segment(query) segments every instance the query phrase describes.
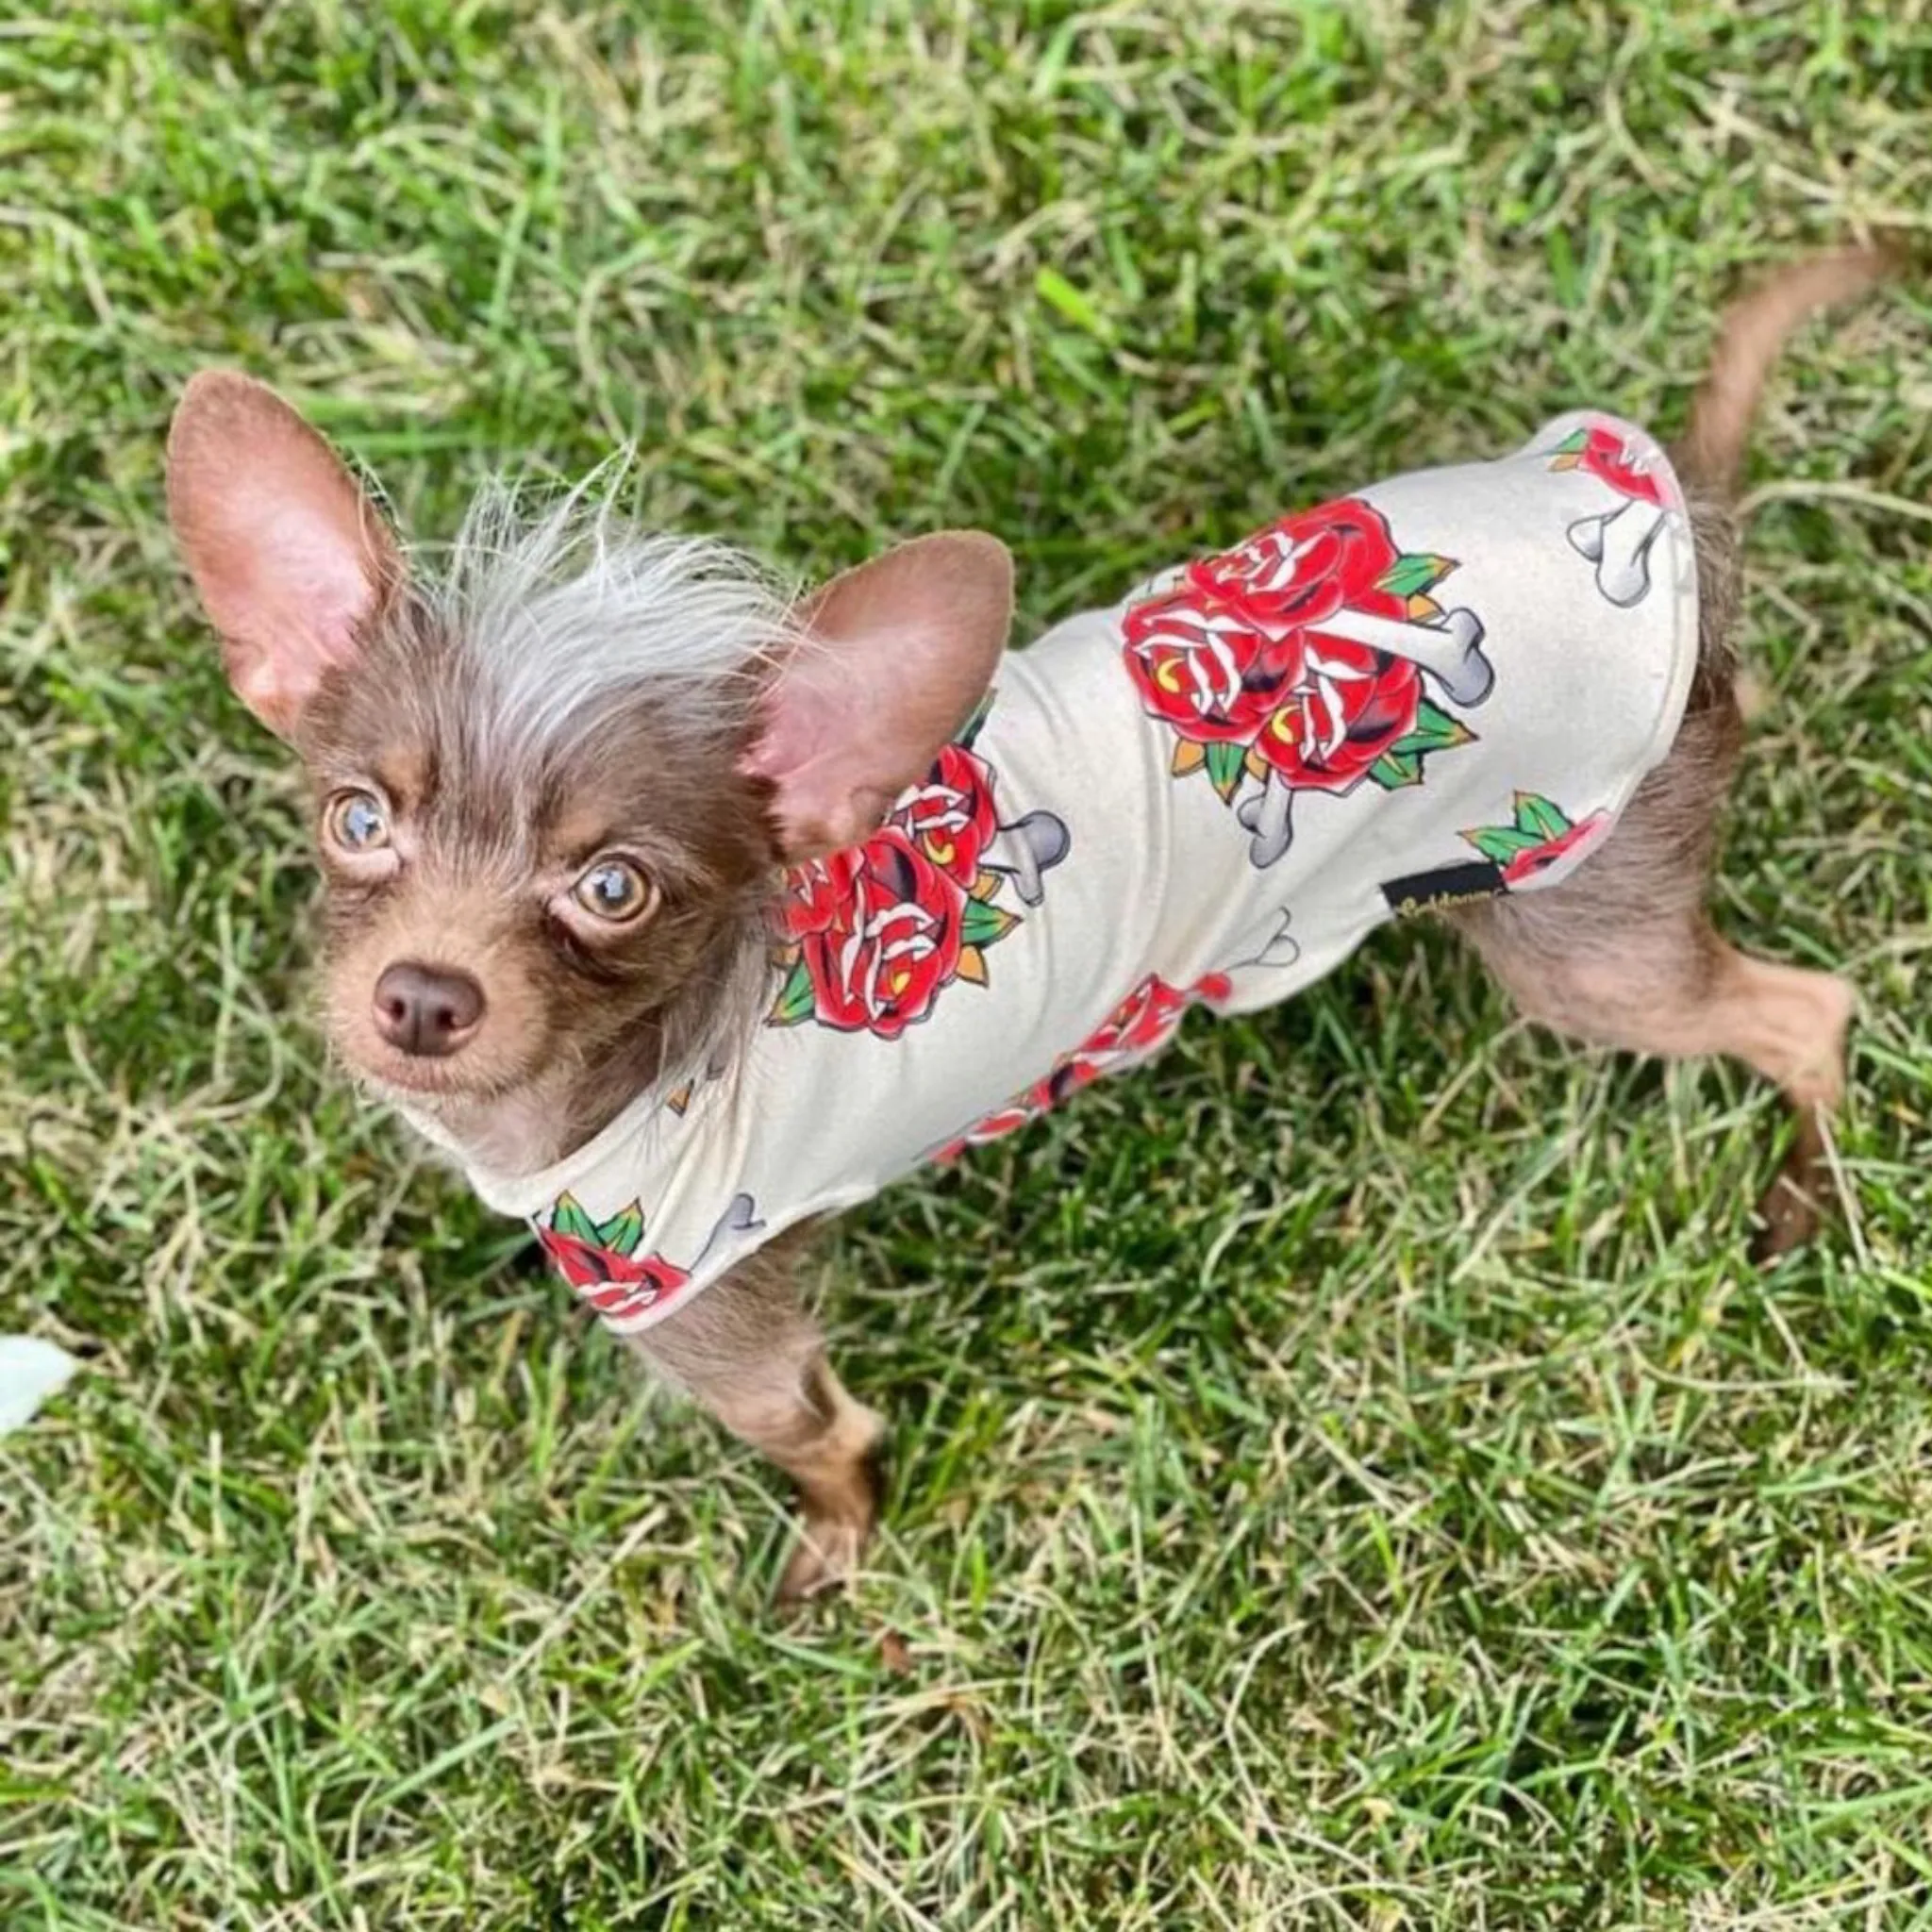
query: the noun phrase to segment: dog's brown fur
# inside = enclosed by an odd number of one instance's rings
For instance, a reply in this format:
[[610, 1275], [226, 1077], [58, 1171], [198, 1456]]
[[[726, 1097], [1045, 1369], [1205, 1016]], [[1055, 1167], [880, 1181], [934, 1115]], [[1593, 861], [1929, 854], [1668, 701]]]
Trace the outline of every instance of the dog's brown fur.
[[[774, 683], [811, 677], [806, 654], [710, 680], [664, 678], [619, 691], [575, 728], [508, 758], [486, 738], [487, 712], [450, 609], [417, 592], [385, 524], [317, 437], [259, 384], [220, 373], [192, 382], [170, 441], [170, 510], [241, 693], [298, 749], [322, 802], [348, 788], [375, 788], [388, 808], [391, 845], [375, 856], [321, 844], [326, 881], [325, 1001], [333, 1041], [358, 1073], [484, 1167], [526, 1173], [581, 1143], [636, 1095], [751, 1024], [778, 861], [797, 855], [802, 831], [769, 767]], [[1890, 266], [1882, 252], [1854, 249], [1798, 265], [1733, 308], [1675, 459], [1690, 499], [1703, 606], [1699, 668], [1676, 746], [1639, 791], [1613, 837], [1567, 884], [1450, 915], [1528, 1015], [1582, 1040], [1667, 1056], [1730, 1053], [1775, 1081], [1799, 1115], [1795, 1145], [1764, 1207], [1764, 1250], [1777, 1254], [1810, 1235], [1829, 1189], [1827, 1116], [1840, 1100], [1851, 989], [1837, 977], [1752, 959], [1719, 938], [1705, 910], [1719, 819], [1741, 738], [1731, 639], [1740, 593], [1733, 503], [1751, 416], [1779, 342], [1811, 310], [1866, 288]], [[636, 1341], [641, 1352], [797, 1482], [806, 1529], [782, 1590], [806, 1595], [850, 1574], [875, 1521], [880, 1419], [842, 1389], [794, 1289], [795, 1240], [780, 1239]], [[418, 1060], [391, 1047], [371, 1019], [375, 982], [399, 960], [466, 972], [488, 995], [475, 1037], [448, 1058]], [[969, 658], [1005, 634], [1006, 565], [989, 539], [941, 537], [910, 577], [942, 584], [974, 630]], [[600, 853], [630, 857], [656, 887], [656, 910], [634, 925], [604, 928], [576, 910], [569, 888]], [[880, 810], [903, 778], [888, 767], [791, 797], [822, 846]], [[891, 635], [895, 564], [891, 554], [822, 591], [804, 616]], [[303, 528], [263, 534], [250, 493], [281, 489], [304, 510], [323, 547], [302, 550]], [[958, 717], [955, 692], [908, 692], [910, 710]]]
[[1783, 1170], [1761, 1204], [1757, 1257], [1768, 1260], [1809, 1240], [1833, 1189], [1826, 1120], [1843, 1099], [1845, 1038], [1856, 996], [1841, 977], [1757, 960], [1727, 944], [1711, 925], [1707, 902], [1723, 808], [1743, 740], [1734, 639], [1741, 589], [1734, 501], [1748, 435], [1767, 375], [1787, 334], [1814, 310], [1861, 292], [1899, 265], [1889, 248], [1823, 254], [1776, 276], [1735, 305], [1725, 317], [1710, 372], [1673, 454], [1690, 508], [1700, 598], [1699, 664], [1683, 724], [1669, 758], [1644, 779], [1609, 841], [1567, 882], [1544, 892], [1495, 900], [1450, 915], [1527, 1016], [1583, 1041], [1667, 1057], [1732, 1055], [1777, 1084], [1797, 1114], [1797, 1130]]

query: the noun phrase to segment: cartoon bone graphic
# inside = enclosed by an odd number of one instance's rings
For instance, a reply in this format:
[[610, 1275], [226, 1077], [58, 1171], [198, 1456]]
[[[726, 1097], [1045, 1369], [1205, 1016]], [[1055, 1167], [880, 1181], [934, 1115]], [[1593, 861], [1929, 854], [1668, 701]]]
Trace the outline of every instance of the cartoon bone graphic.
[[1284, 969], [1297, 963], [1302, 956], [1299, 942], [1290, 935], [1291, 912], [1286, 907], [1273, 914], [1264, 931], [1266, 936], [1255, 952], [1237, 963], [1236, 971], [1242, 967], [1259, 967]]
[[1042, 874], [1064, 860], [1070, 849], [1071, 837], [1065, 823], [1051, 811], [1036, 810], [1010, 824], [1000, 824], [981, 861], [986, 870], [1012, 878], [1020, 900], [1028, 907], [1041, 905], [1044, 895]]
[[1270, 913], [1248, 940], [1249, 951], [1222, 970], [1228, 974], [1252, 969], [1285, 970], [1299, 962], [1302, 954], [1299, 942], [1290, 934], [1291, 909], [1284, 906]]
[[1661, 505], [1630, 495], [1614, 511], [1584, 518], [1569, 525], [1566, 535], [1574, 549], [1596, 565], [1596, 582], [1605, 598], [1620, 608], [1629, 608], [1641, 601], [1649, 588], [1648, 555], [1669, 514]]
[[[1310, 628], [1313, 637], [1339, 640], [1405, 659], [1434, 679], [1449, 701], [1465, 708], [1482, 704], [1494, 687], [1494, 668], [1481, 648], [1487, 632], [1477, 613], [1464, 607], [1446, 611], [1439, 623], [1422, 624], [1344, 608]], [[1291, 810], [1293, 788], [1271, 769], [1258, 794], [1244, 801], [1237, 809], [1238, 821], [1254, 835], [1250, 859], [1259, 869], [1273, 865], [1286, 853], [1292, 840]], [[1327, 675], [1341, 677], [1362, 675], [1332, 666], [1319, 666]], [[1311, 662], [1319, 656], [1311, 643]]]
[[1612, 605], [1627, 608], [1641, 602], [1649, 590], [1649, 554], [1669, 515], [1657, 475], [1661, 454], [1648, 441], [1607, 425], [1578, 431], [1560, 446], [1555, 467], [1581, 467], [1624, 499], [1613, 510], [1582, 518], [1568, 525], [1566, 535], [1573, 548], [1596, 566], [1595, 577], [1600, 591]]
[[733, 1196], [726, 1208], [714, 1226], [703, 1248], [691, 1265], [691, 1273], [695, 1274], [704, 1268], [722, 1242], [730, 1235], [756, 1232], [764, 1225], [757, 1216], [754, 1197], [745, 1191]]
[[1463, 608], [1446, 611], [1439, 624], [1421, 624], [1344, 607], [1309, 629], [1315, 638], [1326, 637], [1370, 648], [1409, 661], [1433, 677], [1452, 703], [1464, 708], [1479, 705], [1487, 698], [1494, 683], [1494, 669], [1481, 648], [1486, 634], [1483, 624], [1474, 611]]
[[1242, 802], [1236, 811], [1239, 823], [1253, 835], [1250, 851], [1251, 862], [1261, 870], [1273, 865], [1285, 855], [1292, 841], [1291, 808], [1293, 789], [1276, 773], [1269, 771], [1261, 792]]

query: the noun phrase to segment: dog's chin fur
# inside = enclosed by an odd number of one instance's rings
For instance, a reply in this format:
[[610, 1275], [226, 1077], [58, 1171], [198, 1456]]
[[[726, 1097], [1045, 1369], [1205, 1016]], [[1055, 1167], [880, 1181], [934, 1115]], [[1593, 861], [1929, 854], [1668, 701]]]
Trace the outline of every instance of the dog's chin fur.
[[452, 1087], [437, 1090], [395, 1083], [358, 1070], [357, 1084], [370, 1098], [396, 1112], [439, 1147], [475, 1169], [508, 1176], [528, 1174], [552, 1164], [597, 1130], [597, 1124], [576, 1132], [570, 1127], [570, 1095], [555, 1082], [536, 1080], [502, 1091], [477, 1092]]
[[[766, 784], [741, 771], [768, 664], [788, 634], [785, 600], [747, 564], [715, 546], [627, 537], [607, 510], [576, 499], [525, 525], [492, 492], [466, 525], [444, 575], [418, 575], [385, 597], [350, 666], [325, 676], [296, 734], [325, 827], [325, 800], [341, 789], [370, 789], [387, 803], [394, 861], [379, 875], [325, 853], [324, 1021], [335, 1052], [363, 1085], [472, 1163], [507, 1174], [544, 1166], [581, 1143], [638, 1097], [728, 1061], [756, 1026], [769, 991], [768, 932], [780, 881]], [[484, 1014], [470, 1041], [441, 1058], [408, 1057], [389, 1045], [374, 1024], [374, 988], [388, 965], [408, 962], [467, 974], [484, 991]], [[633, 925], [603, 927], [573, 906], [570, 888], [591, 863], [610, 852], [627, 856], [652, 882], [658, 903]]]

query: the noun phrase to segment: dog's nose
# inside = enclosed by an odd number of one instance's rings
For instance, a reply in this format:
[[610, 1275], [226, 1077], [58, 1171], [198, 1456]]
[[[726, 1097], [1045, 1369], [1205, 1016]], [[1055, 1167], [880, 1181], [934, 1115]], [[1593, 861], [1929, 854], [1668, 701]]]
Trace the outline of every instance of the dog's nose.
[[403, 962], [387, 967], [376, 983], [373, 998], [376, 1028], [388, 1042], [413, 1057], [443, 1057], [457, 1050], [471, 1036], [482, 1015], [485, 1003], [482, 988], [471, 974], [455, 969]]

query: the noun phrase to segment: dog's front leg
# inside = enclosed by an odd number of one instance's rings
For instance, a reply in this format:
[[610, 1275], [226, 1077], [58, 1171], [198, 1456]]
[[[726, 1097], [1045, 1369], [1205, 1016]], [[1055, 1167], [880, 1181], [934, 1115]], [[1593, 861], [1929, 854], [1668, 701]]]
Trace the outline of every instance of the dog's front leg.
[[878, 1455], [884, 1433], [882, 1418], [849, 1395], [829, 1364], [821, 1329], [800, 1306], [792, 1266], [797, 1244], [780, 1238], [698, 1294], [687, 1307], [635, 1338], [635, 1344], [660, 1371], [790, 1475], [797, 1486], [805, 1533], [778, 1586], [780, 1601], [799, 1600], [837, 1587], [856, 1570], [875, 1522], [879, 1495]]

